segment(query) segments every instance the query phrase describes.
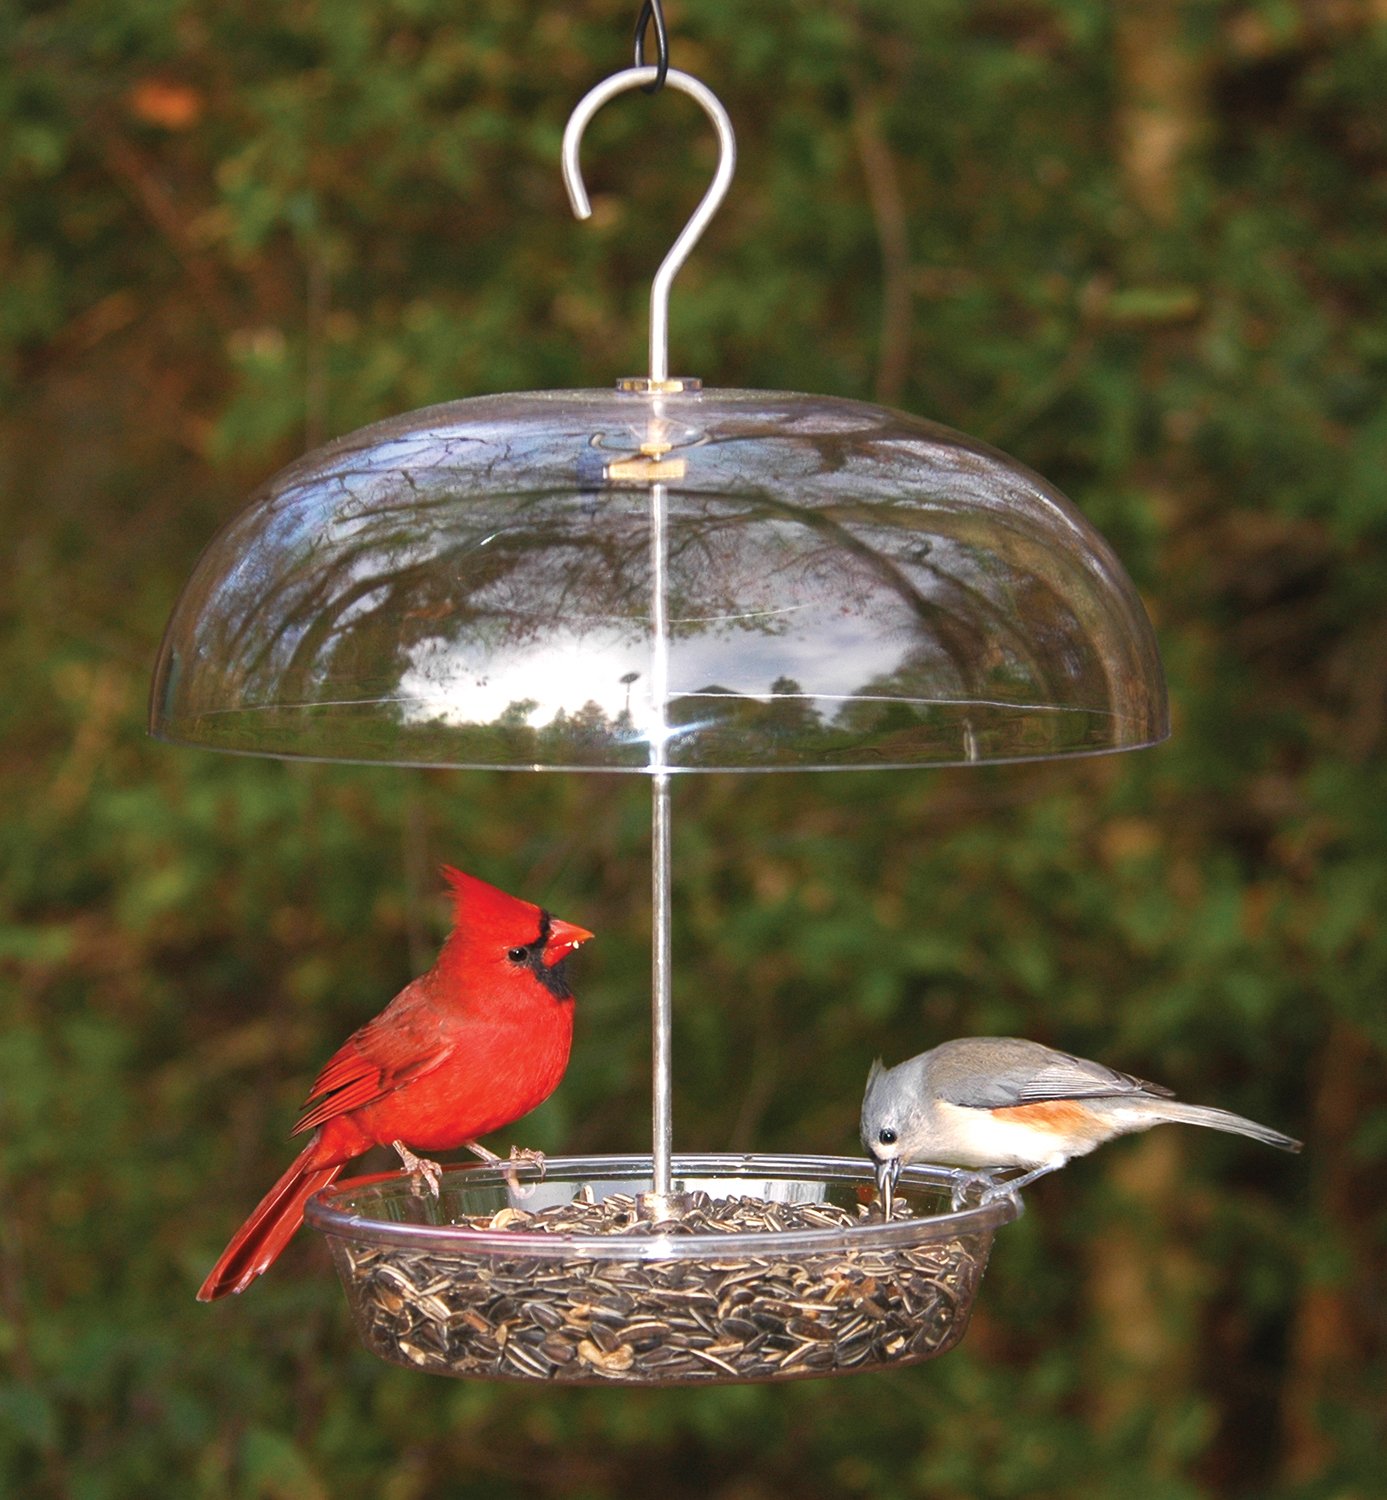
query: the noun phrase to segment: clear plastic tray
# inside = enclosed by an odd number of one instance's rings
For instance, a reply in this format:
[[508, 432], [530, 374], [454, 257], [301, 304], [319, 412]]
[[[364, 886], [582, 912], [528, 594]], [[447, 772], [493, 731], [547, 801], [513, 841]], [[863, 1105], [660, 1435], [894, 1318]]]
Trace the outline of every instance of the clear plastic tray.
[[[965, 1333], [996, 1228], [1020, 1215], [1020, 1201], [1008, 1194], [983, 1202], [986, 1178], [929, 1167], [906, 1168], [899, 1181], [896, 1219], [883, 1223], [879, 1208], [844, 1227], [726, 1233], [686, 1231], [676, 1216], [631, 1215], [640, 1224], [622, 1233], [536, 1233], [525, 1217], [552, 1205], [648, 1194], [652, 1183], [649, 1156], [551, 1158], [542, 1180], [524, 1168], [516, 1191], [497, 1167], [447, 1167], [439, 1199], [419, 1194], [401, 1173], [345, 1180], [310, 1200], [306, 1220], [327, 1236], [360, 1335], [369, 1350], [394, 1363], [454, 1377], [651, 1385], [800, 1378], [909, 1365], [948, 1351]], [[874, 1178], [865, 1160], [809, 1156], [685, 1155], [674, 1159], [675, 1198], [718, 1220], [741, 1197], [783, 1205], [825, 1204], [856, 1217], [872, 1197]], [[500, 1214], [500, 1228], [466, 1228], [458, 1220]]]

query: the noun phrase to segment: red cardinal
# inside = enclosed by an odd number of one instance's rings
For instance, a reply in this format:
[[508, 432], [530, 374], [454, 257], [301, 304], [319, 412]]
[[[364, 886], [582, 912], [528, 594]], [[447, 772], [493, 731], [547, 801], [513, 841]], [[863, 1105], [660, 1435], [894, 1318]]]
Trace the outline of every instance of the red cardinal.
[[567, 956], [593, 934], [446, 865], [442, 872], [454, 891], [454, 926], [433, 967], [404, 988], [377, 1017], [353, 1034], [328, 1062], [313, 1085], [294, 1133], [314, 1132], [296, 1159], [238, 1230], [196, 1294], [202, 1302], [242, 1291], [274, 1262], [301, 1223], [306, 1200], [337, 1177], [347, 1162], [374, 1146], [388, 1143], [397, 1150], [407, 1171], [426, 1179], [437, 1193], [439, 1166], [411, 1151], [448, 1151], [465, 1145], [489, 1158], [475, 1139], [514, 1122], [551, 1095], [566, 1069], [572, 1036], [573, 1004], [565, 973]]

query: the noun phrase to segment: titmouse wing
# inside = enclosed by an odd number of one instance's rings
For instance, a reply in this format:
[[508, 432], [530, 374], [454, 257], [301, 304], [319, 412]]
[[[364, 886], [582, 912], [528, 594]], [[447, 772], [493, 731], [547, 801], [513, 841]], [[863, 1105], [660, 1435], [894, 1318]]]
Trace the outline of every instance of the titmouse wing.
[[1170, 1097], [1170, 1090], [1100, 1064], [1018, 1038], [971, 1038], [945, 1043], [929, 1054], [929, 1080], [931, 1091], [951, 1103], [979, 1108], [993, 1109], [1051, 1100], [1108, 1097], [1137, 1094]]

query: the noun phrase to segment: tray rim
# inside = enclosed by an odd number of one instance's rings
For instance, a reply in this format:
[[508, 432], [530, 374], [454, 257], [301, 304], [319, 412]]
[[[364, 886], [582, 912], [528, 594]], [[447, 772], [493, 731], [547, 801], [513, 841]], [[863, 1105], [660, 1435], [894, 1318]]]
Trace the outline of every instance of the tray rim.
[[[973, 1183], [975, 1197], [987, 1183], [1003, 1189], [995, 1198], [956, 1210], [898, 1221], [809, 1230], [636, 1236], [537, 1233], [520, 1230], [480, 1230], [452, 1224], [419, 1224], [372, 1218], [335, 1207], [332, 1199], [382, 1183], [399, 1183], [403, 1174], [395, 1171], [342, 1179], [315, 1194], [305, 1207], [305, 1222], [329, 1238], [360, 1244], [397, 1246], [460, 1256], [561, 1259], [574, 1257], [607, 1260], [723, 1260], [741, 1255], [806, 1254], [836, 1250], [902, 1250], [945, 1239], [992, 1236], [996, 1229], [1019, 1218], [1024, 1210], [1021, 1200], [994, 1172], [916, 1164], [902, 1169], [897, 1190]], [[767, 1176], [800, 1177], [875, 1184], [873, 1165], [864, 1158], [811, 1155], [680, 1152], [672, 1160], [674, 1179], [721, 1177], [732, 1183]], [[547, 1157], [546, 1175], [651, 1176], [650, 1154]], [[477, 1186], [503, 1185], [508, 1165], [458, 1163], [444, 1165], [444, 1179], [464, 1176]]]

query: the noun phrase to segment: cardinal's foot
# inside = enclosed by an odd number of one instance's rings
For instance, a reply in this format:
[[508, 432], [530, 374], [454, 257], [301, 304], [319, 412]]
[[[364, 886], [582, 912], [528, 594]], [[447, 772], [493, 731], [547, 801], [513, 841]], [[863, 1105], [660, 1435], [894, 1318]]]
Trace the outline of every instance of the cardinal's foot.
[[545, 1155], [542, 1151], [525, 1148], [520, 1148], [513, 1145], [509, 1153], [509, 1162], [513, 1164], [532, 1166], [536, 1171], [538, 1176], [543, 1180], [547, 1167], [547, 1160]]
[[400, 1139], [391, 1143], [402, 1163], [402, 1169], [410, 1176], [414, 1192], [422, 1194], [425, 1190], [425, 1184], [433, 1197], [438, 1198], [440, 1194], [442, 1167], [439, 1162], [416, 1155]]
[[472, 1142], [467, 1148], [489, 1165], [503, 1169], [506, 1182], [513, 1192], [520, 1192], [519, 1167], [528, 1166], [535, 1168], [539, 1177], [544, 1178], [546, 1167], [546, 1158], [543, 1152], [512, 1145], [508, 1158], [503, 1158], [478, 1143]]

